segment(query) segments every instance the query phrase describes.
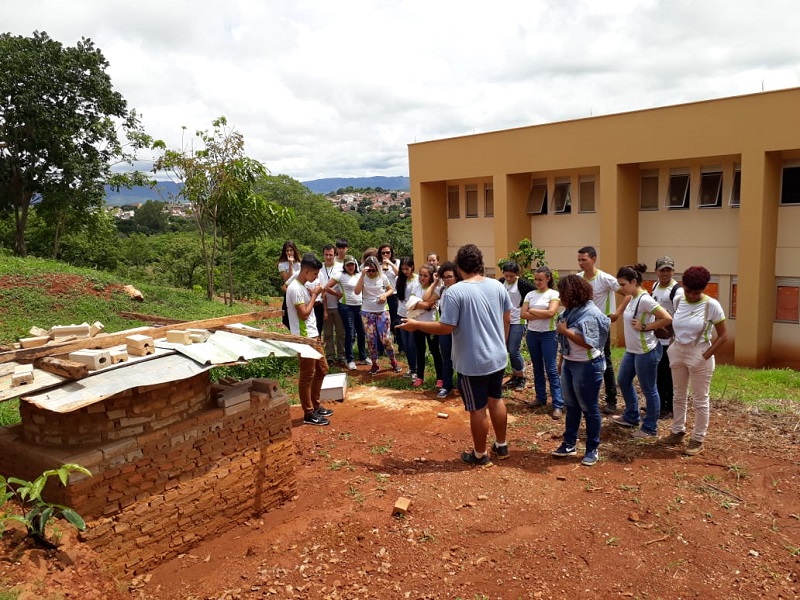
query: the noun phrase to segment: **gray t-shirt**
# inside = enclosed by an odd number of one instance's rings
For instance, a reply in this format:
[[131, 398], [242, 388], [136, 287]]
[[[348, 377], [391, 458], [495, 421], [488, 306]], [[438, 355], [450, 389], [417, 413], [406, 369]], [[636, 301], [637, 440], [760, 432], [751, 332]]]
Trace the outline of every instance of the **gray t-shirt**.
[[449, 287], [441, 300], [441, 322], [454, 326], [452, 352], [454, 367], [457, 373], [469, 376], [489, 375], [505, 368], [508, 358], [506, 344], [504, 322], [504, 312], [512, 310], [511, 301], [503, 285], [494, 279], [486, 278], [480, 281], [461, 281]]

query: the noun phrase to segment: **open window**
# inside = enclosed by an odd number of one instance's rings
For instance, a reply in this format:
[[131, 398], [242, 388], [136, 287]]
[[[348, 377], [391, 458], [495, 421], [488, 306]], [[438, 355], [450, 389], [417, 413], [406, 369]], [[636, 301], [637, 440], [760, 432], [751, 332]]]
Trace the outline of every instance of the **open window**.
[[709, 167], [702, 170], [701, 177], [700, 186], [699, 207], [705, 208], [722, 207], [722, 187], [723, 175], [721, 167]]
[[782, 172], [782, 176], [780, 200], [780, 205], [800, 205], [800, 162], [784, 163]]
[[526, 209], [527, 214], [547, 214], [547, 184], [546, 180], [533, 180], [528, 200], [527, 211]]
[[554, 210], [555, 214], [569, 214], [571, 211], [571, 184], [570, 179], [556, 179], [553, 200]]
[[733, 207], [739, 207], [741, 203], [741, 166], [737, 163], [734, 167], [733, 182], [729, 204]]
[[689, 209], [690, 185], [690, 178], [688, 170], [681, 169], [671, 171], [667, 195], [667, 207], [670, 209]]

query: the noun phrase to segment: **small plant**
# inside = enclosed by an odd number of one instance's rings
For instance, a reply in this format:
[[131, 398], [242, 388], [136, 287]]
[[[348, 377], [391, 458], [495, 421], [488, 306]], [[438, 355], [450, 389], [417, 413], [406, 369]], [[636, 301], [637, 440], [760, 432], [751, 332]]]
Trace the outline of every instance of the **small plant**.
[[370, 452], [373, 454], [385, 455], [391, 451], [393, 442], [394, 441], [390, 437], [384, 445], [375, 445], [370, 448]]
[[64, 519], [81, 532], [87, 528], [82, 517], [71, 508], [47, 502], [40, 496], [50, 476], [57, 476], [63, 485], [66, 487], [70, 471], [92, 476], [89, 470], [77, 464], [66, 464], [56, 469], [46, 470], [32, 482], [13, 477], [6, 478], [0, 475], [0, 506], [11, 500], [15, 500], [21, 508], [23, 514], [7, 514], [0, 516], [0, 535], [7, 521], [15, 521], [24, 524], [29, 536], [45, 547], [54, 548], [60, 536], [60, 531], [47, 531], [55, 519]]
[[618, 546], [619, 544], [619, 538], [615, 537], [611, 537], [606, 540], [606, 545], [613, 546]]
[[800, 556], [800, 547], [796, 546], [786, 546], [786, 548], [789, 552], [791, 557], [795, 557]]
[[737, 464], [733, 464], [728, 467], [729, 472], [733, 474], [738, 484], [741, 480], [749, 477], [749, 472], [746, 466]]
[[376, 479], [376, 481], [380, 484], [386, 483], [389, 479], [389, 475], [381, 473], [379, 473], [375, 475]]
[[352, 499], [360, 504], [364, 502], [365, 498], [362, 492], [355, 486], [351, 485], [347, 491], [347, 495]]

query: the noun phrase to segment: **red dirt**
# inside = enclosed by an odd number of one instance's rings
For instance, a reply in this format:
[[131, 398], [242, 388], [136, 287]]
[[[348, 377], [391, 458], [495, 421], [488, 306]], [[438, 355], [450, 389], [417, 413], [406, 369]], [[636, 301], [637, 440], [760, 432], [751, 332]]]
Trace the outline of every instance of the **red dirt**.
[[[138, 578], [124, 597], [153, 599], [322, 598], [492, 598], [566, 598], [591, 593], [600, 598], [800, 598], [800, 417], [797, 412], [781, 415], [754, 412], [734, 404], [715, 402], [706, 452], [692, 458], [650, 443], [636, 441], [604, 420], [600, 462], [592, 468], [580, 467], [579, 458], [553, 459], [548, 453], [558, 445], [564, 424], [523, 406], [532, 389], [509, 400], [511, 459], [475, 469], [462, 464], [458, 453], [470, 446], [467, 416], [458, 398], [439, 403], [432, 393], [356, 386], [344, 404], [335, 404], [330, 428], [302, 426], [299, 406], [292, 407], [300, 493], [295, 500]], [[50, 592], [74, 599], [107, 590], [111, 578], [89, 562], [37, 574]], [[413, 501], [406, 517], [391, 516], [393, 504], [402, 495]], [[0, 562], [0, 580], [19, 581], [7, 563]]]

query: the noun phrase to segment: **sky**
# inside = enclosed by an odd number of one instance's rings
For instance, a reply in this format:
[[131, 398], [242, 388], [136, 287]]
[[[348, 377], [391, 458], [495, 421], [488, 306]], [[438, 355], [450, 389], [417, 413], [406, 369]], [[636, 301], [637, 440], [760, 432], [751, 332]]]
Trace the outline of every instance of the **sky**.
[[302, 181], [328, 177], [407, 176], [409, 143], [800, 86], [800, 3], [796, 0], [461, 0], [117, 0], [2, 0], [0, 31], [25, 36], [38, 29], [70, 47], [83, 37], [91, 38], [106, 56], [113, 85], [140, 114], [147, 133], [173, 147], [180, 147], [185, 127], [189, 137], [221, 115], [244, 136], [247, 155], [264, 163], [272, 174], [286, 174]]

